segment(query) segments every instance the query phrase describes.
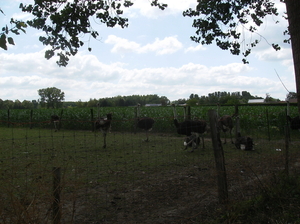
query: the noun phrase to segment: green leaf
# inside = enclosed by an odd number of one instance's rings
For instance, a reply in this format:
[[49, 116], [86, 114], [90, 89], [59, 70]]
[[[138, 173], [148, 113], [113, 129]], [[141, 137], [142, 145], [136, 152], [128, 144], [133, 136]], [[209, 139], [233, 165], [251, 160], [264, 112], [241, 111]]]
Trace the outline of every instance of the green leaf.
[[7, 50], [7, 47], [6, 42], [7, 44], [6, 39], [6, 35], [4, 34], [2, 34], [0, 38], [0, 47], [5, 50]]
[[46, 59], [50, 59], [54, 54], [54, 51], [52, 50], [47, 50], [45, 53], [45, 57]]
[[15, 45], [14, 42], [13, 38], [12, 37], [8, 37], [7, 39], [9, 44], [14, 45]]
[[281, 49], [279, 45], [277, 44], [272, 44], [272, 47], [277, 51]]

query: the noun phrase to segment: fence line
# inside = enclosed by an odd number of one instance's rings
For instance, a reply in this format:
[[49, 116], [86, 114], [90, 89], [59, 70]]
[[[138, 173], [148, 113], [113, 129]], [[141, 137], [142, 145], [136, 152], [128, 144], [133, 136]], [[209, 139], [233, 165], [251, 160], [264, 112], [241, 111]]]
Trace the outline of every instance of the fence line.
[[[195, 217], [204, 223], [206, 215], [199, 217], [199, 213], [203, 214], [211, 209], [218, 207], [218, 200], [213, 149], [210, 135], [205, 135], [206, 149], [198, 148], [193, 154], [183, 150], [183, 136], [178, 136], [172, 126], [172, 117], [157, 116], [157, 126], [167, 120], [170, 126], [165, 128], [166, 132], [161, 132], [162, 127], [156, 131], [155, 127], [149, 136], [150, 142], [143, 142], [144, 134], [141, 130], [135, 134], [131, 131], [123, 131], [113, 124], [112, 132], [107, 135], [107, 149], [102, 148], [102, 137], [100, 133], [87, 130], [66, 129], [63, 124], [61, 130], [57, 132], [49, 130], [50, 123], [45, 126], [46, 121], [36, 122], [32, 129], [28, 128], [31, 122], [15, 122], [9, 128], [5, 125], [0, 126], [1, 134], [1, 146], [0, 155], [1, 161], [0, 190], [4, 193], [1, 197], [0, 216], [1, 223], [52, 223], [53, 189], [53, 167], [61, 167], [60, 195], [61, 223], [90, 223], [95, 222], [118, 223], [134, 222], [138, 223], [181, 222], [187, 222]], [[270, 128], [271, 142], [261, 134], [260, 130], [252, 131], [256, 150], [247, 152], [236, 149], [234, 145], [229, 144], [223, 145], [227, 173], [229, 200], [251, 197], [261, 186], [259, 181], [269, 174], [273, 174], [285, 168], [286, 164], [285, 145], [285, 136], [280, 134], [280, 130]], [[290, 158], [289, 162], [291, 170], [296, 169], [295, 160], [299, 157], [297, 136], [291, 133]], [[91, 120], [72, 120], [66, 119], [62, 122], [72, 121], [77, 124], [88, 123], [90, 128]], [[125, 120], [117, 119], [115, 125]], [[133, 123], [134, 119], [127, 122]]]

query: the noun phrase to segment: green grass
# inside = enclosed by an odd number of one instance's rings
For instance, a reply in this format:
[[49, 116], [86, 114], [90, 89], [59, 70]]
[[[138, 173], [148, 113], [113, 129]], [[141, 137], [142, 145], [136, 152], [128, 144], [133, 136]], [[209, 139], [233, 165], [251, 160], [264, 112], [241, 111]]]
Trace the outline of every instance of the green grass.
[[[53, 182], [52, 170], [55, 166], [61, 168], [63, 216], [65, 223], [77, 223], [90, 217], [90, 222], [105, 220], [109, 223], [128, 221], [135, 211], [139, 214], [140, 222], [151, 214], [157, 218], [173, 206], [177, 208], [191, 206], [190, 203], [199, 203], [205, 207], [199, 199], [199, 195], [208, 195], [215, 198], [216, 185], [215, 168], [212, 146], [208, 135], [205, 141], [206, 149], [199, 148], [192, 153], [183, 150], [183, 137], [172, 133], [149, 132], [150, 142], [143, 142], [146, 133], [139, 131], [135, 133], [114, 131], [117, 127], [113, 125], [113, 131], [107, 135], [107, 149], [102, 149], [103, 138], [101, 133], [84, 130], [70, 130], [62, 129], [57, 132], [45, 128], [1, 127], [0, 164], [0, 189], [2, 193], [0, 209], [0, 223], [51, 223], [51, 213]], [[275, 141], [270, 141], [260, 138], [254, 140], [256, 150], [248, 152], [237, 150], [230, 144], [224, 145], [224, 150], [229, 187], [236, 190], [230, 190], [230, 198], [245, 197], [238, 189], [243, 188], [243, 184], [251, 180], [257, 180], [260, 176], [271, 175], [281, 170], [284, 165], [284, 141], [280, 139]], [[293, 140], [290, 147], [292, 156], [291, 164], [297, 157], [299, 143]], [[199, 217], [194, 213], [187, 213], [185, 217]], [[127, 216], [119, 216], [126, 211]], [[283, 152], [275, 151], [279, 147]], [[292, 139], [296, 138], [295, 132]], [[160, 211], [156, 211], [157, 206]]]
[[[107, 149], [102, 149], [103, 138], [100, 132], [63, 130], [56, 132], [46, 129], [4, 128], [0, 128], [1, 135], [0, 158], [1, 156], [0, 181], [0, 190], [4, 193], [0, 210], [7, 215], [7, 204], [14, 206], [8, 206], [9, 216], [21, 218], [16, 215], [22, 210], [27, 209], [26, 205], [35, 205], [30, 209], [51, 205], [52, 189], [52, 169], [59, 166], [62, 170], [62, 182], [64, 195], [72, 196], [72, 192], [82, 191], [87, 188], [91, 189], [101, 186], [105, 187], [105, 192], [118, 191], [129, 184], [147, 181], [150, 175], [173, 172], [183, 167], [190, 166], [200, 162], [210, 164], [212, 152], [202, 153], [198, 151], [192, 154], [183, 150], [183, 138], [175, 135], [155, 134], [150, 134], [150, 142], [142, 142], [145, 137], [145, 132], [129, 133], [109, 133], [107, 137]], [[22, 220], [25, 224], [29, 220]], [[20, 202], [25, 203], [25, 208]]]
[[278, 223], [300, 223], [300, 217], [299, 213], [300, 205], [300, 179], [298, 175], [287, 176], [279, 173], [278, 175], [274, 176], [268, 182], [264, 181], [265, 187], [258, 194], [249, 200], [239, 201], [230, 205], [223, 214], [216, 217], [216, 221], [210, 223]]

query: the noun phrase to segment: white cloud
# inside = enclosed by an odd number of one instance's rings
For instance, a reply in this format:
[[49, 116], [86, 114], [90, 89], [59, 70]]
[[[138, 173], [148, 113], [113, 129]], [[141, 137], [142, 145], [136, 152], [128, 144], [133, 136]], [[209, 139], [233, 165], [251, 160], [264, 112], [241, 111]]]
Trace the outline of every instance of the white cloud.
[[[55, 86], [65, 92], [67, 101], [74, 100], [86, 101], [92, 98], [98, 98], [137, 94], [145, 95], [150, 94], [156, 94], [167, 97], [172, 100], [183, 98], [188, 98], [191, 93], [203, 95], [217, 91], [233, 92], [238, 91], [248, 91], [252, 94], [264, 97], [266, 93], [270, 93], [272, 97], [284, 99], [286, 93], [274, 72], [275, 67], [278, 71], [280, 76], [289, 90], [294, 92], [295, 84], [291, 51], [285, 46], [281, 51], [275, 52], [264, 40], [253, 50], [249, 66], [234, 62], [240, 62], [238, 58], [231, 56], [229, 52], [221, 51], [218, 47], [197, 45], [189, 40], [189, 36], [194, 34], [194, 30], [190, 31], [192, 25], [188, 19], [182, 17], [182, 11], [197, 4], [196, 0], [164, 0], [169, 6], [166, 10], [162, 11], [155, 7], [151, 7], [149, 0], [135, 0], [135, 5], [124, 13], [125, 17], [132, 16], [129, 21], [130, 25], [128, 29], [107, 29], [103, 26], [95, 26], [105, 41], [85, 42], [84, 46], [75, 57], [70, 57], [69, 65], [65, 68], [56, 66], [56, 58], [45, 60], [44, 55], [44, 46], [35, 38], [39, 31], [31, 30], [24, 36], [14, 38], [17, 44], [7, 51], [0, 51], [0, 89], [0, 99], [7, 99], [31, 100], [39, 98], [37, 89]], [[279, 43], [282, 39], [282, 31], [284, 27], [284, 22], [278, 27], [272, 22], [267, 22], [259, 31], [269, 42]], [[87, 52], [86, 42], [93, 48], [93, 52]]]
[[187, 47], [189, 48], [185, 49], [185, 53], [194, 52], [206, 50], [206, 47], [202, 46], [204, 45], [199, 44], [195, 47], [191, 46], [192, 47]]
[[126, 53], [137, 52], [140, 46], [141, 45], [132, 41], [126, 40], [128, 39], [118, 37], [114, 35], [109, 35], [105, 41], [105, 43], [109, 44], [113, 44], [114, 45], [111, 51], [113, 53], [125, 54]]
[[282, 48], [281, 50], [277, 51], [276, 51], [272, 48], [268, 48], [268, 49], [261, 51], [257, 52], [256, 55], [259, 59], [259, 60], [268, 61], [281, 61], [286, 60], [291, 58], [292, 54], [292, 52], [290, 48]]
[[[66, 100], [88, 100], [91, 98], [97, 98], [110, 97], [119, 95], [146, 94], [156, 94], [166, 96], [173, 100], [180, 98], [188, 97], [191, 93], [196, 93], [200, 95], [207, 95], [210, 88], [216, 91], [234, 89], [248, 90], [248, 88], [263, 88], [265, 92], [269, 88], [276, 85], [279, 81], [272, 81], [266, 78], [254, 77], [247, 77], [244, 75], [251, 71], [251, 66], [240, 64], [230, 64], [222, 66], [212, 67], [208, 67], [204, 65], [191, 63], [176, 67], [165, 67], [134, 69], [127, 69], [125, 64], [121, 63], [107, 64], [101, 63], [94, 55], [87, 55], [80, 53], [73, 58], [67, 68], [59, 68], [54, 64], [50, 63], [41, 57], [36, 56], [42, 53], [28, 54], [37, 60], [24, 60], [29, 57], [22, 54], [6, 55], [0, 54], [0, 60], [6, 62], [0, 67], [7, 72], [2, 73], [2, 78], [0, 82], [1, 92], [0, 99], [13, 99], [26, 100], [38, 99], [37, 90], [43, 88], [54, 86], [61, 89], [66, 93]], [[7, 66], [17, 60], [19, 65], [14, 68], [14, 75], [8, 75]], [[25, 95], [19, 93], [13, 90], [17, 88], [27, 90]]]
[[171, 54], [181, 49], [183, 46], [181, 42], [176, 39], [178, 38], [174, 36], [172, 37], [165, 37], [165, 38], [161, 40], [157, 37], [154, 42], [143, 46], [135, 42], [127, 40], [128, 39], [118, 37], [114, 35], [109, 35], [107, 39], [106, 38], [105, 43], [109, 44], [113, 44], [113, 48], [111, 50], [112, 53], [117, 53], [123, 55], [129, 53], [136, 53], [140, 54], [145, 53], [154, 52], [159, 55], [170, 54]]
[[134, 3], [133, 7], [129, 7], [131, 8], [125, 10], [125, 14], [127, 14], [131, 17], [136, 17], [139, 15], [137, 14], [144, 16], [142, 17], [146, 17], [154, 19], [158, 19], [159, 17], [163, 17], [180, 13], [181, 14], [183, 10], [185, 10], [189, 8], [193, 8], [196, 6], [197, 2], [194, 0], [167, 0], [161, 1], [159, 2], [164, 3], [168, 5], [168, 6], [165, 10], [161, 10], [157, 7], [154, 7], [150, 5], [150, 1], [144, 0], [135, 0]]
[[162, 40], [161, 40], [158, 38], [156, 38], [154, 42], [150, 44], [148, 44], [140, 48], [139, 52], [142, 53], [152, 52], [156, 52], [158, 55], [171, 54], [181, 49], [183, 46], [181, 42], [177, 40], [177, 37], [166, 37]]

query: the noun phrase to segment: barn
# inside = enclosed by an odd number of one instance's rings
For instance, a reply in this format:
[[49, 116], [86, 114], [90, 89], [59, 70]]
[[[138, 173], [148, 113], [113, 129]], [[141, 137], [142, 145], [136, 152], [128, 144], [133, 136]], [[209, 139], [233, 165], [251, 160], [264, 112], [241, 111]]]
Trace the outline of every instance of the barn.
[[265, 99], [249, 99], [248, 102], [249, 104], [253, 103], [251, 104], [256, 103], [265, 103]]

